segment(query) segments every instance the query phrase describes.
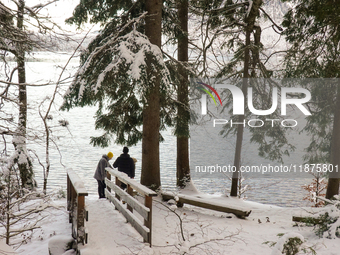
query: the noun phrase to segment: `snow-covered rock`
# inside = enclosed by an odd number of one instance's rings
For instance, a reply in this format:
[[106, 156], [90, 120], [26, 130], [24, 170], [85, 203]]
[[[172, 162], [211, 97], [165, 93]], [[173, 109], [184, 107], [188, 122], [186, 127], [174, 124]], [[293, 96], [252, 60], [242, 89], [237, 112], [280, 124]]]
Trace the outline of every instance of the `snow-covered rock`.
[[74, 239], [70, 236], [60, 235], [59, 235], [52, 237], [49, 241], [48, 246], [49, 254], [52, 255], [64, 255], [69, 254], [67, 255], [74, 254], [76, 253], [72, 253], [76, 247], [76, 243]]

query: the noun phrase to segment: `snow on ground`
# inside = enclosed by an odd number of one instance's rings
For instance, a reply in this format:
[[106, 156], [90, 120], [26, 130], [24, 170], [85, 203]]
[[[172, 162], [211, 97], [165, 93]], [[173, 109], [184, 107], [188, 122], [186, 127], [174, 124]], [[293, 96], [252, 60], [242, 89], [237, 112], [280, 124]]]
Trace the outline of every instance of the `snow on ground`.
[[[312, 247], [318, 255], [340, 255], [340, 244], [339, 239], [318, 238], [313, 231], [313, 227], [308, 227], [303, 224], [295, 224], [292, 220], [292, 216], [304, 216], [311, 212], [316, 212], [320, 210], [315, 208], [297, 208], [281, 207], [260, 204], [248, 201], [225, 197], [199, 194], [192, 190], [190, 195], [197, 195], [210, 201], [216, 201], [230, 205], [246, 207], [253, 211], [247, 219], [240, 219], [231, 214], [223, 213], [188, 205], [178, 209], [174, 204], [162, 202], [160, 197], [155, 197], [153, 205], [153, 216], [152, 247], [144, 243], [142, 238], [107, 199], [99, 199], [95, 196], [86, 197], [86, 204], [89, 211], [89, 220], [86, 224], [89, 234], [88, 244], [79, 247], [82, 255], [146, 254], [232, 254], [260, 255], [264, 254], [273, 255], [279, 254], [277, 249], [287, 237], [302, 236], [304, 240], [303, 247]], [[49, 209], [50, 217], [46, 218], [41, 230], [36, 230], [32, 238], [28, 242], [17, 249], [17, 254], [28, 255], [43, 255], [48, 254], [48, 241], [59, 236], [71, 235], [71, 227], [68, 221], [68, 214], [66, 210], [66, 199], [54, 201], [59, 205], [63, 205], [63, 210]], [[301, 251], [297, 254], [312, 254], [308, 248], [308, 253]]]
[[10, 255], [9, 254], [15, 255], [17, 254], [12, 247], [8, 246], [5, 241], [6, 240], [0, 240], [0, 254]]
[[52, 237], [61, 235], [64, 236], [70, 235], [71, 231], [71, 225], [67, 222], [69, 222], [69, 218], [68, 213], [66, 210], [66, 199], [56, 200], [52, 203], [59, 209], [53, 208], [48, 208], [45, 213], [48, 217], [44, 218], [42, 228], [34, 231], [33, 236], [26, 241], [27, 243], [19, 247], [16, 251], [18, 254], [27, 255], [39, 255], [48, 254], [48, 242]]
[[86, 201], [89, 214], [89, 220], [86, 224], [89, 234], [88, 244], [81, 248], [81, 255], [92, 255], [96, 254], [100, 255], [123, 254], [135, 254], [144, 247], [144, 245], [140, 236], [131, 225], [126, 223], [126, 220], [123, 215], [119, 213], [109, 201], [105, 199], [99, 199], [96, 197], [89, 197]]

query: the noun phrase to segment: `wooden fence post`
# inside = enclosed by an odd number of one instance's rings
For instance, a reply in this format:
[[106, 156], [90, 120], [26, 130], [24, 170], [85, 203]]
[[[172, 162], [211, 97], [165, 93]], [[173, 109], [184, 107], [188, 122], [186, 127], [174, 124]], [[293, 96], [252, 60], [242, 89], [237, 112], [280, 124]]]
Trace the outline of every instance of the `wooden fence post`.
[[[121, 187], [121, 181], [117, 178], [119, 177], [115, 177], [115, 184], [119, 187]], [[120, 201], [121, 200], [119, 195], [117, 194], [115, 194], [115, 197]]]
[[87, 238], [88, 234], [86, 233], [85, 224], [85, 218], [87, 221], [87, 213], [85, 209], [85, 196], [88, 196], [88, 193], [85, 188], [80, 178], [72, 169], [68, 169], [67, 174], [67, 208], [69, 212], [69, 220], [72, 225], [72, 236], [78, 243], [80, 242], [84, 244], [87, 243]]
[[72, 196], [71, 191], [72, 193], [71, 189], [72, 187], [70, 179], [68, 175], [67, 176], [67, 209], [69, 212], [69, 223], [72, 223]]
[[[111, 181], [111, 175], [109, 171], [106, 171], [106, 175], [107, 179]], [[106, 187], [109, 192], [111, 192], [111, 188], [110, 187]]]
[[144, 242], [148, 242], [150, 244], [150, 248], [152, 244], [152, 234], [151, 236], [152, 230], [152, 197], [147, 195], [145, 197], [145, 205], [150, 211], [148, 215], [148, 219], [146, 220], [144, 220], [144, 225], [150, 230], [148, 234], [148, 239], [150, 240], [144, 240]]
[[77, 241], [80, 242], [84, 244], [85, 242], [85, 196], [78, 196], [77, 207]]
[[[133, 189], [130, 185], [129, 183], [127, 186], [127, 193], [131, 196], [133, 196]], [[127, 208], [127, 209], [131, 211], [132, 213], [133, 211], [133, 209], [128, 203]]]
[[71, 195], [70, 192], [71, 192], [70, 187], [71, 189], [70, 179], [68, 175], [67, 176], [67, 209], [69, 212], [70, 208]]

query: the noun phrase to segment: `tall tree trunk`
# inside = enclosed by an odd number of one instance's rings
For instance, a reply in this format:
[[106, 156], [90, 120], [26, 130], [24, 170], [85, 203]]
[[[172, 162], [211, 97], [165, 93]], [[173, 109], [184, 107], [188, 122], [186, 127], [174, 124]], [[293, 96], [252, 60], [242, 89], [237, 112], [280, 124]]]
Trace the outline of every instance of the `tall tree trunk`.
[[[339, 195], [339, 191], [340, 173], [335, 171], [339, 171], [340, 161], [339, 152], [340, 154], [340, 131], [339, 133], [340, 127], [340, 85], [338, 85], [337, 92], [336, 105], [335, 107], [334, 118], [332, 135], [331, 146], [331, 163], [333, 166], [333, 171], [329, 173], [329, 176], [327, 189], [326, 194], [326, 198], [330, 199], [331, 198], [335, 195]], [[337, 168], [334, 167], [337, 166]]]
[[12, 169], [10, 167], [8, 174], [8, 183], [6, 184], [7, 186], [6, 203], [6, 239], [6, 244], [9, 245], [10, 237], [10, 221], [11, 223], [10, 216], [11, 218], [10, 213], [11, 206], [10, 208], [11, 202], [11, 182], [11, 171]]
[[[25, 61], [25, 47], [24, 43], [19, 41], [16, 46], [17, 58], [18, 75], [19, 91], [19, 110], [18, 137], [12, 141], [19, 156], [18, 155], [17, 161], [21, 179], [22, 185], [23, 187], [32, 188], [34, 187], [33, 170], [31, 161], [27, 153], [26, 146], [26, 139], [27, 117], [27, 92], [25, 82], [26, 84]], [[23, 30], [23, 27], [25, 2], [24, 0], [20, 0], [18, 5], [17, 24], [18, 29]]]
[[[259, 8], [262, 4], [262, 0], [254, 0], [252, 4], [251, 9], [248, 15], [245, 20], [247, 25], [245, 29], [246, 34], [246, 38], [244, 54], [244, 63], [243, 82], [242, 87], [243, 95], [247, 98], [247, 91], [249, 75], [250, 55], [250, 37], [253, 30], [256, 18], [259, 12]], [[234, 161], [234, 165], [236, 169], [232, 176], [232, 180], [230, 196], [236, 197], [238, 194], [238, 187], [239, 175], [241, 160], [242, 143], [243, 139], [244, 127], [245, 116], [241, 114], [238, 118], [238, 122], [236, 144]]]
[[177, 134], [177, 186], [181, 187], [185, 187], [187, 182], [190, 180], [189, 152], [189, 121], [190, 115], [189, 110], [188, 87], [188, 74], [186, 69], [182, 66], [188, 64], [188, 0], [178, 0], [177, 6], [178, 10], [178, 15], [181, 32], [178, 38], [178, 60], [184, 65], [178, 64], [178, 70], [180, 78], [177, 95], [179, 104], [178, 106], [177, 119], [176, 136]]
[[[160, 187], [161, 183], [160, 178], [159, 151], [159, 144], [160, 136], [159, 138], [160, 118], [160, 74], [152, 68], [152, 60], [148, 58], [148, 68], [149, 92], [147, 96], [147, 102], [143, 112], [143, 127], [142, 150], [142, 162], [141, 183], [155, 190]], [[162, 6], [162, 0], [146, 0], [145, 6], [148, 13], [145, 22], [145, 33], [151, 42], [161, 48], [161, 28]]]
[[[236, 197], [238, 194], [238, 187], [239, 175], [241, 160], [242, 142], [243, 140], [244, 126], [243, 124], [245, 120], [245, 116], [241, 114], [238, 118], [238, 122], [237, 133], [235, 153], [234, 160], [234, 164], [236, 171], [233, 173], [232, 178], [231, 191], [230, 196], [232, 196]], [[247, 25], [246, 32], [246, 40], [244, 56], [244, 65], [243, 80], [242, 89], [243, 93], [246, 97], [247, 91], [249, 74], [250, 50], [249, 51], [250, 43], [250, 39], [251, 31]]]

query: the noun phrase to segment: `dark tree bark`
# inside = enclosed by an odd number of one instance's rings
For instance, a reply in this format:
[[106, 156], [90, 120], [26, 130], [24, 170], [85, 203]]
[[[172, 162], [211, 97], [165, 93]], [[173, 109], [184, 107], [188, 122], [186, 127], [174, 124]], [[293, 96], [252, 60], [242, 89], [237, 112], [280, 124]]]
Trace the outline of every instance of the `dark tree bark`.
[[178, 87], [178, 101], [177, 132], [177, 186], [181, 187], [185, 187], [187, 182], [190, 180], [189, 152], [189, 121], [190, 115], [189, 111], [188, 88], [188, 74], [184, 66], [188, 63], [188, 0], [179, 0], [177, 4], [178, 12], [179, 24], [181, 32], [178, 38], [178, 61], [182, 62], [178, 66], [178, 68], [180, 79]]
[[[250, 78], [249, 74], [250, 58], [250, 37], [254, 29], [255, 21], [259, 13], [259, 9], [262, 3], [262, 0], [254, 0], [249, 13], [245, 20], [246, 25], [245, 30], [246, 34], [246, 38], [244, 54], [244, 64], [243, 79], [242, 90], [245, 97], [247, 96], [248, 79]], [[241, 115], [237, 118], [239, 123], [237, 129], [236, 148], [235, 150], [234, 165], [236, 169], [232, 176], [232, 180], [230, 196], [238, 196], [238, 188], [239, 174], [241, 162], [241, 156], [244, 127], [243, 123], [245, 119], [245, 115]]]
[[[161, 184], [160, 177], [159, 150], [159, 144], [160, 136], [159, 138], [160, 120], [160, 75], [152, 67], [152, 60], [148, 59], [148, 67], [149, 92], [147, 96], [147, 102], [143, 112], [143, 127], [142, 150], [142, 163], [141, 184], [149, 187], [155, 190], [159, 188]], [[161, 28], [162, 6], [162, 0], [146, 0], [145, 6], [148, 13], [145, 22], [145, 33], [151, 42], [161, 48]]]
[[[14, 145], [19, 155], [19, 159], [17, 159], [18, 168], [19, 168], [22, 186], [29, 188], [34, 188], [33, 171], [32, 163], [27, 154], [26, 147], [26, 139], [27, 117], [27, 92], [25, 82], [26, 84], [25, 59], [25, 48], [24, 42], [18, 41], [16, 45], [16, 55], [18, 71], [19, 95], [19, 112], [18, 135], [18, 139], [14, 140]], [[23, 29], [24, 14], [25, 2], [24, 0], [20, 0], [18, 5], [17, 24], [17, 28], [22, 31]], [[21, 159], [25, 158], [25, 162]]]
[[[340, 180], [339, 176], [339, 172], [340, 160], [339, 154], [340, 152], [340, 131], [339, 133], [340, 127], [340, 88], [338, 84], [336, 102], [334, 116], [333, 129], [332, 133], [331, 148], [331, 163], [334, 167], [333, 166], [333, 171], [329, 173], [329, 177], [327, 189], [326, 194], [326, 198], [331, 199], [334, 195], [338, 195], [339, 193], [339, 184]], [[336, 169], [335, 166], [339, 166]]]

